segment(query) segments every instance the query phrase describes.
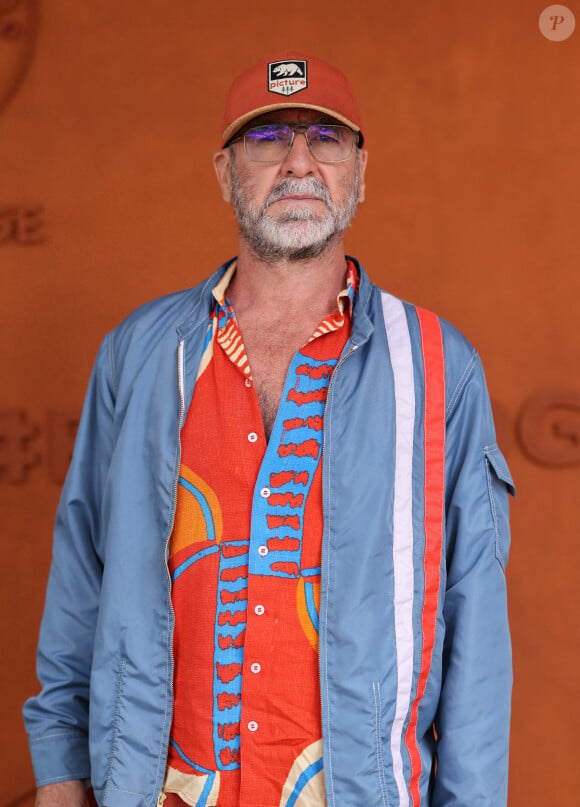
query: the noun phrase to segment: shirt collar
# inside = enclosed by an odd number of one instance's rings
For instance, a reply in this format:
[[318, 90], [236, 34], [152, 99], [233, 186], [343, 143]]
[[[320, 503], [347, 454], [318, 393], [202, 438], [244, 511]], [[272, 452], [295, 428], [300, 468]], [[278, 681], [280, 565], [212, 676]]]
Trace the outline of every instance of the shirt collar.
[[215, 300], [219, 307], [225, 308], [227, 304], [225, 294], [237, 267], [237, 261], [234, 260], [217, 284], [212, 290], [212, 293]]
[[356, 296], [358, 285], [358, 274], [355, 266], [353, 262], [348, 259], [347, 264], [346, 282], [345, 287], [337, 296], [337, 305], [341, 314], [344, 314], [346, 309], [352, 318], [352, 311]]

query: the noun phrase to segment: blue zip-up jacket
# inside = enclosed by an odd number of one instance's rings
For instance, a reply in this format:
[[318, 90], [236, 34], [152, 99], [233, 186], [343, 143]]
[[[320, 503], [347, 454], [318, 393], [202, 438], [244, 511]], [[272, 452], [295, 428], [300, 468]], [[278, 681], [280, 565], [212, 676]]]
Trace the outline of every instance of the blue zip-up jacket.
[[[512, 677], [505, 579], [509, 542], [507, 491], [514, 492], [509, 470], [497, 445], [483, 371], [477, 353], [453, 327], [433, 315], [381, 292], [359, 266], [360, 278], [351, 336], [331, 379], [325, 413], [323, 457], [324, 524], [320, 616], [320, 677], [325, 779], [328, 807], [501, 807], [506, 804], [510, 701]], [[96, 360], [56, 520], [53, 555], [38, 652], [39, 695], [27, 701], [24, 710], [37, 784], [90, 778], [99, 804], [109, 807], [154, 807], [162, 788], [172, 715], [172, 605], [166, 554], [174, 517], [180, 452], [179, 435], [192, 395], [211, 308], [211, 290], [225, 270], [226, 264], [202, 285], [145, 304], [105, 337]]]

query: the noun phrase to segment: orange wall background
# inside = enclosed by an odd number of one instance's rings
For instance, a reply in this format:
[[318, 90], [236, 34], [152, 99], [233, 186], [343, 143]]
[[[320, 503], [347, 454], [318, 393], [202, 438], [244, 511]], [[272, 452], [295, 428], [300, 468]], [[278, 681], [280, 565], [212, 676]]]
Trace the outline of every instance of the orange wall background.
[[566, 41], [548, 41], [537, 27], [544, 4], [533, 0], [200, 3], [192, 0], [79, 3], [77, 0], [0, 0], [0, 524], [2, 541], [0, 627], [2, 713], [0, 807], [31, 804], [34, 785], [20, 712], [22, 700], [37, 689], [33, 659], [50, 557], [51, 528], [77, 414], [101, 336], [142, 301], [196, 283], [236, 250], [233, 217], [220, 198], [211, 165], [229, 79], [253, 61], [287, 47], [313, 52], [346, 69], [362, 107], [369, 151], [368, 195], [347, 241], [377, 284], [450, 318], [481, 351], [499, 425], [500, 441], [519, 489], [512, 511], [512, 553], [508, 573], [515, 665], [509, 807], [571, 803], [580, 791], [580, 766], [576, 765], [580, 493], [580, 1], [567, 4], [578, 18], [579, 29]]

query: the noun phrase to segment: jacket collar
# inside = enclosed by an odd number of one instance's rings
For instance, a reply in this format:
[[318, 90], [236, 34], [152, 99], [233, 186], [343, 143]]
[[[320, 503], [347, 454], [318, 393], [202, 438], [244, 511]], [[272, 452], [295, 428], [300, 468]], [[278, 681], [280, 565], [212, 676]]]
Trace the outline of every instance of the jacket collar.
[[[223, 264], [208, 278], [192, 290], [192, 308], [188, 314], [177, 326], [177, 332], [180, 340], [187, 340], [201, 326], [207, 324], [214, 300], [212, 291], [237, 258], [232, 258]], [[367, 341], [374, 329], [370, 316], [371, 300], [373, 285], [370, 281], [361, 263], [355, 257], [347, 256], [355, 265], [359, 273], [359, 286], [355, 302], [353, 314], [353, 324], [351, 336], [351, 342], [357, 346]]]
[[361, 263], [355, 257], [349, 256], [347, 257], [353, 261], [359, 273], [359, 286], [353, 313], [353, 323], [350, 341], [353, 345], [357, 347], [367, 341], [374, 330], [374, 326], [370, 316], [371, 308], [371, 300], [374, 287], [370, 281]]
[[201, 325], [207, 325], [209, 316], [212, 308], [214, 298], [212, 292], [213, 288], [217, 285], [225, 273], [237, 258], [232, 258], [223, 264], [210, 276], [200, 284], [192, 289], [192, 308], [184, 319], [178, 324], [176, 329], [180, 340], [187, 340]]

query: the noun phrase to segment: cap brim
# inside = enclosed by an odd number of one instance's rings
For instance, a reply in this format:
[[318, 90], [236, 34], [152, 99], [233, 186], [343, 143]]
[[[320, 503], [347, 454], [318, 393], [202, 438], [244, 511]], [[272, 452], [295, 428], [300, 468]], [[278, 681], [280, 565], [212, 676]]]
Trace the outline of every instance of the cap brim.
[[[360, 128], [354, 123], [347, 118], [330, 109], [318, 105], [295, 102], [286, 101], [278, 103], [272, 104], [252, 110], [236, 119], [227, 127], [223, 133], [223, 146], [249, 121], [253, 119], [269, 112], [281, 109], [291, 109], [295, 108], [308, 109], [319, 111], [339, 121], [353, 130], [360, 133]], [[359, 145], [362, 145], [362, 137]]]

